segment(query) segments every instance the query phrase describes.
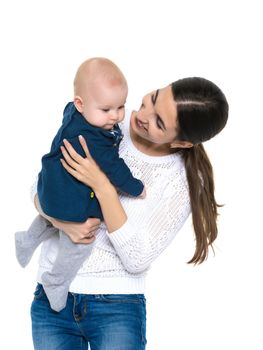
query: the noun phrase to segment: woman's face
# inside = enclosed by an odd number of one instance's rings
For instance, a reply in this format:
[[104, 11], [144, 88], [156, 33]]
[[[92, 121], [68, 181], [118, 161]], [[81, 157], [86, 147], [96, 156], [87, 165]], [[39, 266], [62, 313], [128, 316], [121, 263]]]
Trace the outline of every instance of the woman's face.
[[167, 86], [167, 87], [154, 91], [144, 96], [140, 109], [136, 112], [132, 113], [131, 120], [131, 128], [135, 135], [141, 139], [143, 139], [155, 144], [163, 145], [165, 144], [170, 145], [175, 140], [176, 134], [176, 130], [177, 110], [175, 102], [172, 95], [171, 86]]

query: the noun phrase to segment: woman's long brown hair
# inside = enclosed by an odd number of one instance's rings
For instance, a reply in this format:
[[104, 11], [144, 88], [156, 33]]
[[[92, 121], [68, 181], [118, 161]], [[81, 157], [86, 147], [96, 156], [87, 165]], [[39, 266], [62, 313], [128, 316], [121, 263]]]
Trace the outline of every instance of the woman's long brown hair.
[[201, 263], [207, 258], [209, 249], [216, 238], [218, 233], [217, 225], [218, 209], [219, 206], [216, 201], [214, 193], [215, 191], [213, 169], [207, 154], [202, 143], [203, 142], [213, 137], [223, 129], [227, 121], [228, 115], [228, 103], [222, 91], [213, 83], [208, 80], [194, 77], [179, 80], [171, 84], [174, 98], [176, 102], [178, 117], [177, 140], [191, 142], [194, 147], [182, 149], [185, 165], [189, 189], [193, 226], [195, 234], [196, 244], [195, 252], [192, 258], [188, 263], [192, 263], [196, 264]]
[[213, 169], [205, 150], [202, 144], [199, 144], [183, 151], [183, 155], [185, 163], [189, 189], [193, 226], [196, 239], [196, 248], [193, 258], [187, 263], [201, 263], [208, 257], [208, 247], [213, 243], [217, 236], [218, 231], [217, 226], [217, 218], [218, 214], [217, 207], [219, 206], [216, 202], [214, 194], [214, 184]]

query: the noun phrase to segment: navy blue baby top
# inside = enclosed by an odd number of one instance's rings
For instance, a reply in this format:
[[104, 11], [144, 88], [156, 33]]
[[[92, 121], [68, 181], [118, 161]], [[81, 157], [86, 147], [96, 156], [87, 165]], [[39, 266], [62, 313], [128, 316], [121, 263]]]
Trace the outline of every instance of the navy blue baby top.
[[65, 170], [60, 161], [63, 157], [60, 148], [63, 143], [63, 139], [67, 139], [78, 153], [84, 157], [86, 157], [77, 136], [81, 135], [85, 138], [91, 155], [96, 162], [109, 178], [113, 185], [122, 191], [133, 196], [137, 196], [141, 194], [143, 190], [143, 183], [134, 177], [122, 158], [119, 157], [119, 144], [122, 139], [122, 134], [118, 125], [115, 125], [113, 129], [107, 130], [90, 125], [86, 120], [77, 110], [72, 101], [66, 105], [64, 111], [62, 125], [58, 131], [52, 143], [50, 152], [42, 157], [42, 168], [38, 178], [38, 188], [37, 188], [40, 204], [44, 213], [52, 217], [62, 220], [80, 222], [86, 221], [90, 217], [103, 218], [99, 203], [91, 188], [85, 185], [76, 179]]

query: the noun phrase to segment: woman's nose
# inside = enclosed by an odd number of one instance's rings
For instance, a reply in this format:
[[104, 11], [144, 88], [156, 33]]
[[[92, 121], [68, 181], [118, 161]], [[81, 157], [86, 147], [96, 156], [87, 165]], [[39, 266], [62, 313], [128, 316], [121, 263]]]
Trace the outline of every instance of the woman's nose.
[[140, 109], [138, 112], [138, 117], [142, 123], [147, 123], [148, 120], [147, 115], [147, 111], [143, 110], [145, 109]]

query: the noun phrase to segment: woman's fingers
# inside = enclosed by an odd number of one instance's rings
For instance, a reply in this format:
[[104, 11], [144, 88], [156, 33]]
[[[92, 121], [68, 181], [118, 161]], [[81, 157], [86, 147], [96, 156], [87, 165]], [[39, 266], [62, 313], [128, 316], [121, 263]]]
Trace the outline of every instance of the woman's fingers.
[[87, 158], [92, 159], [91, 155], [87, 146], [87, 144], [83, 136], [81, 135], [80, 134], [79, 139], [80, 143], [87, 157]]
[[101, 220], [97, 218], [88, 218], [85, 223], [86, 223], [87, 227], [90, 227], [99, 226], [101, 222]]
[[69, 142], [65, 139], [64, 138], [63, 142], [66, 149], [69, 154], [73, 160], [79, 164], [80, 164], [83, 159], [83, 157], [76, 152]]
[[81, 176], [79, 173], [70, 166], [68, 165], [64, 159], [60, 159], [61, 162], [64, 168], [74, 177], [79, 180], [80, 180]]
[[78, 163], [73, 160], [70, 156], [65, 147], [61, 146], [60, 148], [64, 158], [68, 165], [69, 165], [73, 168], [76, 169], [76, 168], [78, 164]]
[[74, 233], [75, 234], [70, 233], [70, 235], [68, 232], [68, 235], [74, 244], [75, 243], [83, 243], [87, 244], [93, 242], [96, 238], [95, 232], [89, 232], [88, 234], [82, 235], [81, 233], [81, 235]]
[[63, 157], [61, 160], [62, 165], [71, 175], [84, 184], [96, 190], [106, 178], [105, 174], [101, 171], [99, 167], [93, 159], [89, 152], [86, 142], [83, 137], [79, 136], [79, 140], [81, 145], [82, 146], [86, 156], [85, 158], [78, 154], [67, 140], [63, 139], [64, 146], [61, 146], [61, 150]]
[[93, 236], [81, 239], [80, 241], [74, 243], [89, 244], [90, 244], [94, 242], [96, 238], [94, 234]]
[[96, 218], [90, 218], [86, 220], [87, 221], [78, 225], [81, 227], [81, 231], [79, 232], [77, 240], [78, 243], [84, 243], [82, 242], [88, 243], [88, 240], [92, 239], [93, 241], [95, 238], [95, 236], [100, 224], [100, 219]]
[[94, 242], [96, 238], [94, 235], [93, 237], [84, 239], [81, 243], [86, 244], [90, 244]]
[[[100, 221], [101, 223], [100, 219], [94, 218], [90, 218], [83, 222], [82, 223], [76, 222], [68, 222], [57, 220], [54, 219], [52, 222], [55, 227], [65, 232], [74, 243], [90, 244], [91, 243], [96, 239], [96, 233], [99, 227]], [[67, 165], [65, 161], [62, 162], [64, 162], [64, 166], [69, 168], [69, 171], [74, 171]]]

